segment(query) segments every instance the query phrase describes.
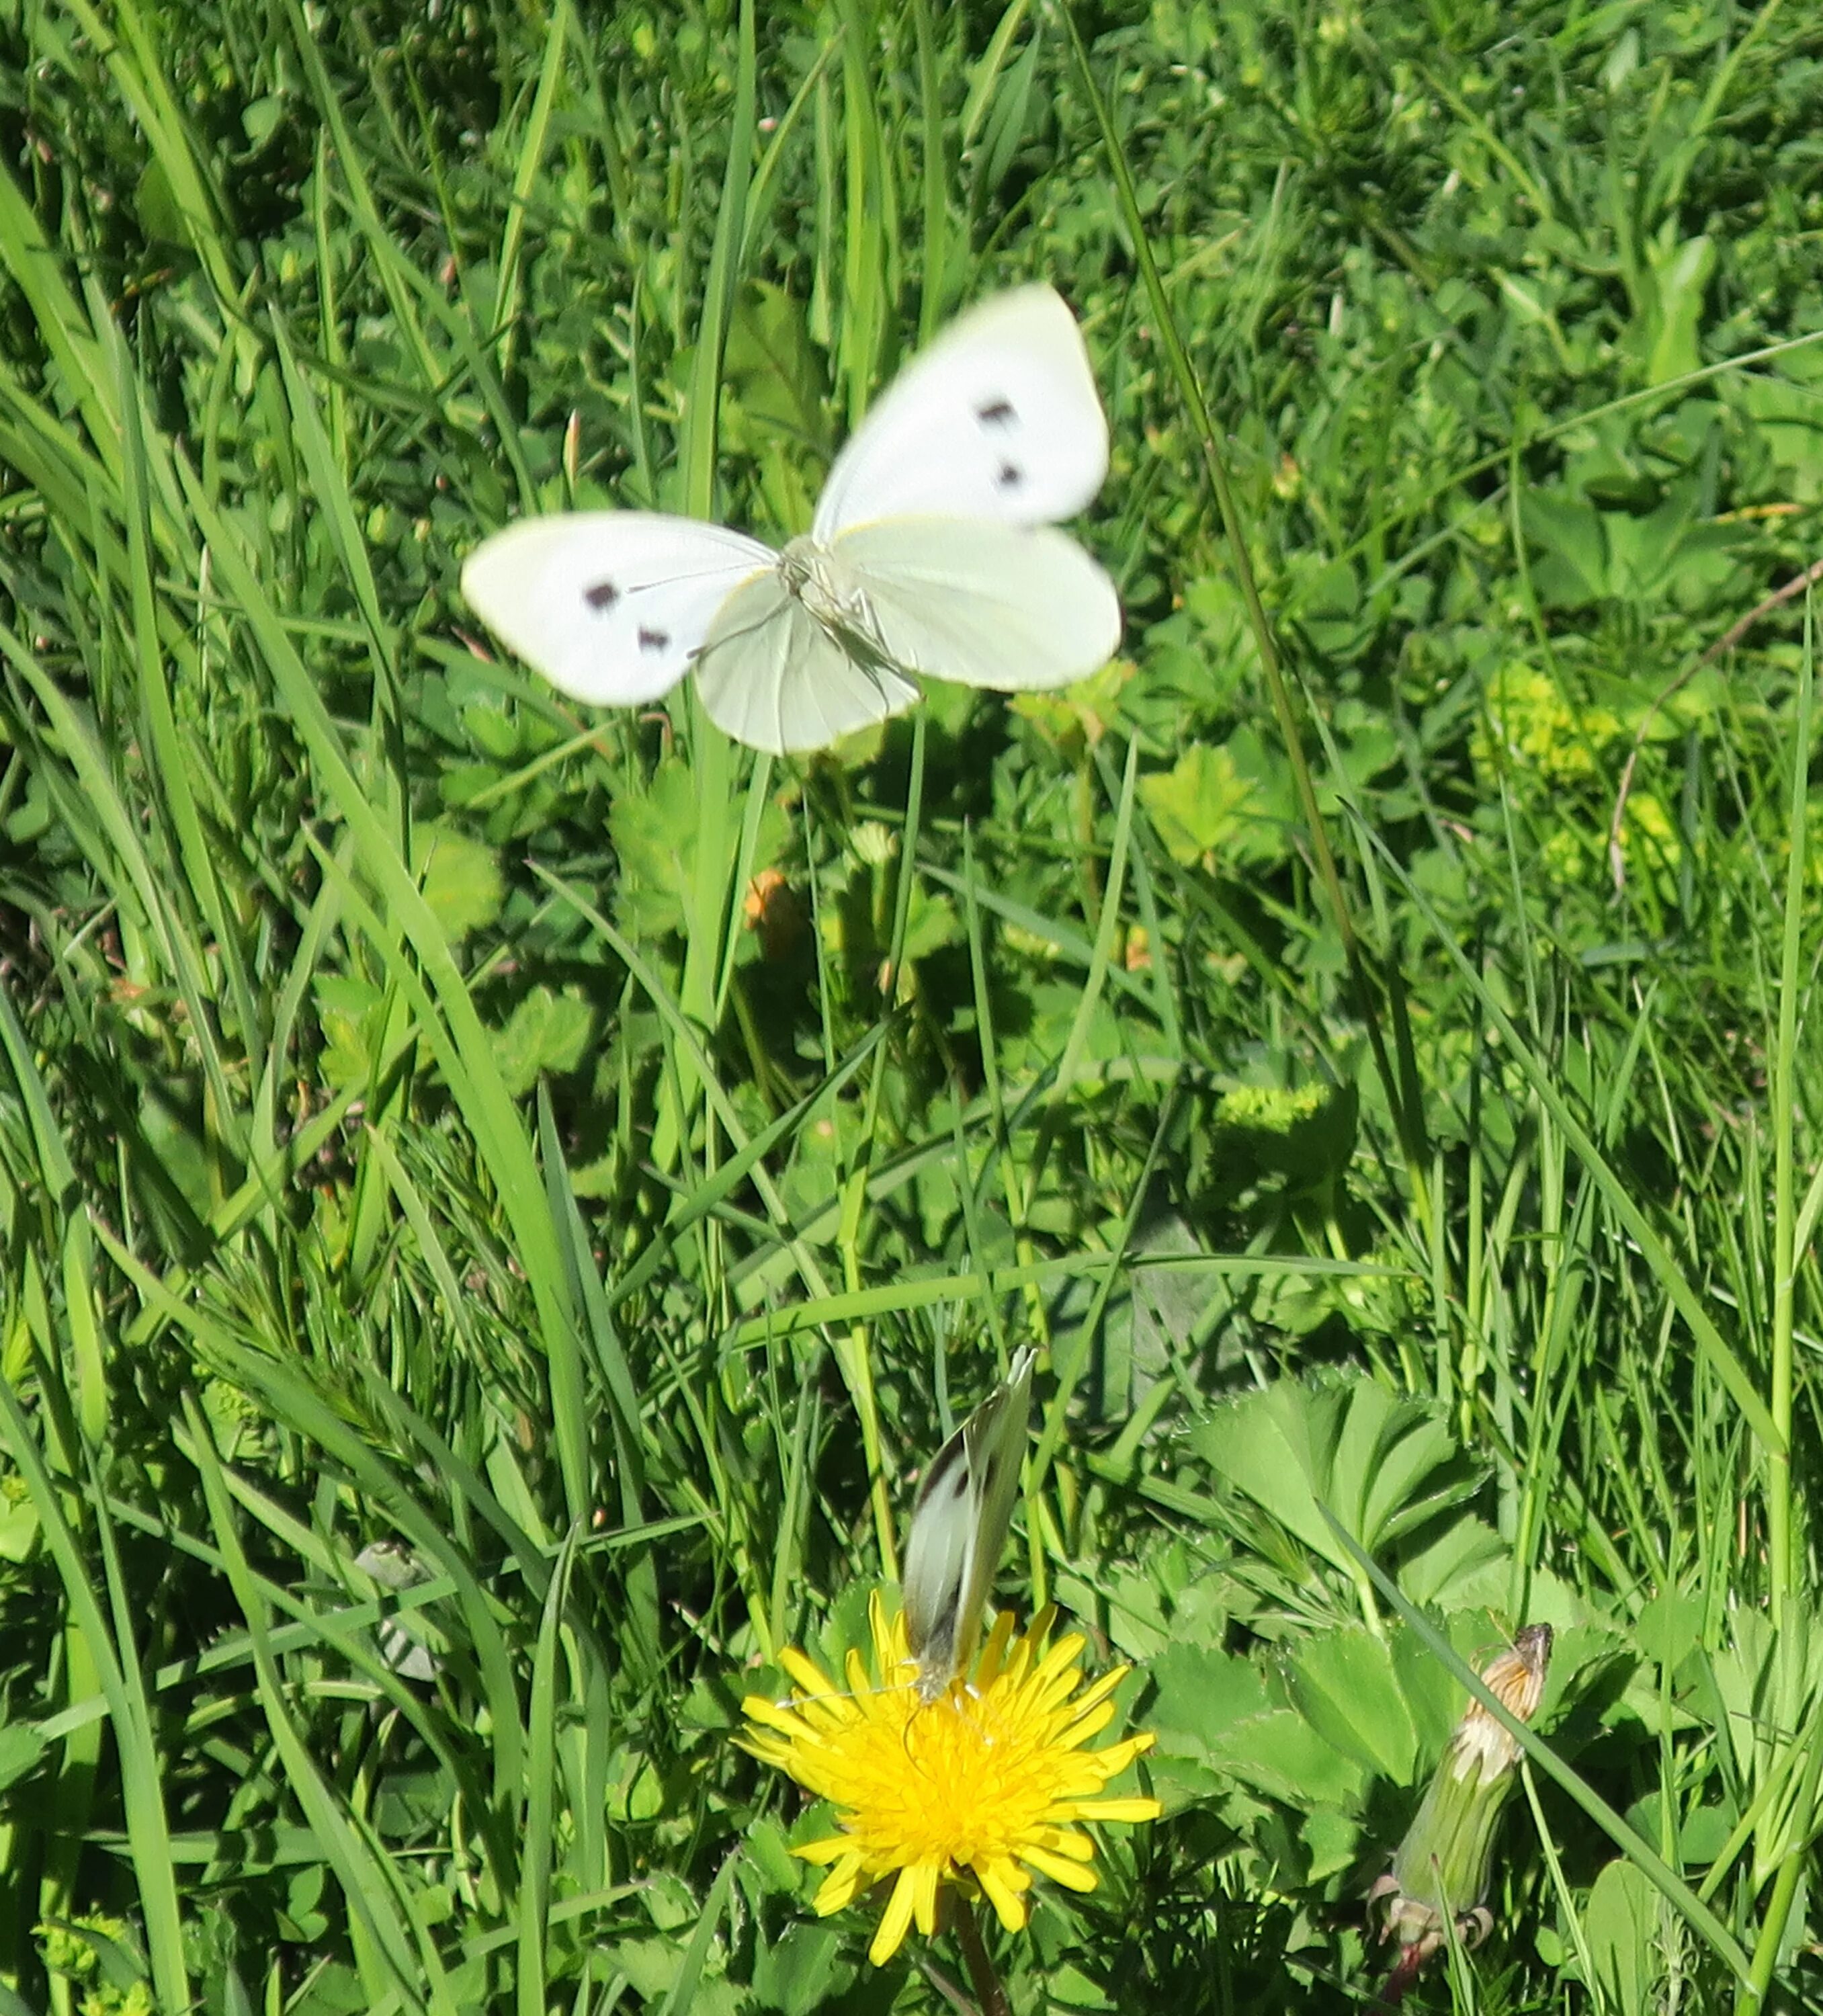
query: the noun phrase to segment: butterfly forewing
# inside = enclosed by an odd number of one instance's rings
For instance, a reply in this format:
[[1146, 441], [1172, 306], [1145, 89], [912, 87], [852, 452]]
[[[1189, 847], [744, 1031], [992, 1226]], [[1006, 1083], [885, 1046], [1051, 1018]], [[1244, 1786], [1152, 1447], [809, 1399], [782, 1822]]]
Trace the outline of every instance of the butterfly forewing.
[[836, 459], [816, 511], [813, 536], [826, 544], [852, 527], [884, 519], [933, 514], [1023, 525], [1052, 522], [1080, 512], [1098, 491], [1108, 462], [1107, 427], [1080, 333], [1069, 308], [1050, 287], [1028, 286], [998, 296], [960, 317], [905, 369], [880, 398]]
[[947, 1441], [929, 1465], [915, 1503], [902, 1581], [909, 1645], [919, 1668], [918, 1690], [925, 1701], [934, 1700], [972, 1661], [1016, 1501], [1029, 1415], [1033, 1352], [1027, 1347], [1016, 1355], [1007, 1378]]
[[902, 1592], [910, 1650], [920, 1667], [921, 1692], [926, 1676], [940, 1689], [955, 1672], [955, 1651], [962, 1587], [968, 1574], [975, 1529], [965, 1427], [956, 1430], [927, 1468], [915, 1503], [902, 1575]]
[[965, 1668], [973, 1658], [985, 1610], [998, 1573], [1019, 1493], [1030, 1413], [1030, 1381], [1035, 1354], [1028, 1346], [1016, 1354], [1005, 1384], [989, 1399], [990, 1418], [976, 1424], [969, 1450], [971, 1474], [979, 1478], [980, 1507], [969, 1571], [962, 1593], [961, 1616], [956, 1634], [955, 1657], [958, 1669]]
[[657, 698], [682, 677], [731, 594], [744, 581], [776, 566], [777, 555], [760, 542], [725, 528], [666, 515], [586, 511], [520, 521], [491, 536], [470, 555], [463, 568], [461, 587], [469, 603], [503, 642], [566, 693], [591, 702], [634, 704]]

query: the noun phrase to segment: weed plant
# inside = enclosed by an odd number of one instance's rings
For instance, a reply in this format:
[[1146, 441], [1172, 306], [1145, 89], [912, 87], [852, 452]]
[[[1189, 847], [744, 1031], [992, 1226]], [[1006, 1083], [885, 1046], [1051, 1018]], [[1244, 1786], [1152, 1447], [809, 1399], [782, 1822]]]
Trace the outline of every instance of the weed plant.
[[[1041, 1347], [1038, 1417], [1005, 1600], [1057, 1603], [1116, 1660], [1164, 1820], [1108, 1835], [1091, 1895], [1041, 1885], [1030, 1931], [994, 1946], [1018, 2010], [1338, 2011], [1363, 2007], [1388, 1965], [1363, 1917], [1481, 1665], [1522, 1625], [1552, 1625], [1556, 1649], [1493, 1873], [1487, 1943], [1441, 1953], [1408, 2005], [1476, 2011], [1815, 2010], [1823, 1657], [1816, 1553], [1819, 1043], [1805, 1013], [1823, 933], [1807, 596], [1823, 477], [1823, 40], [1803, 5], [1156, 0], [1150, 8], [883, 0], [0, 2], [0, 2011], [929, 2011], [957, 1969], [941, 1939], [872, 1970], [861, 1913], [817, 1922], [791, 1845], [818, 1826], [730, 1737], [788, 1645], [837, 1656], [897, 1561], [915, 1471], [1023, 1341]], [[455, 592], [465, 553], [514, 515], [609, 502], [801, 530], [832, 450], [899, 361], [967, 301], [1039, 276], [1079, 311], [1110, 413], [1115, 466], [1084, 535], [1122, 584], [1125, 655], [1082, 688], [1010, 702], [959, 690], [817, 760], [769, 762], [722, 743], [691, 706], [585, 715], [491, 648]]]

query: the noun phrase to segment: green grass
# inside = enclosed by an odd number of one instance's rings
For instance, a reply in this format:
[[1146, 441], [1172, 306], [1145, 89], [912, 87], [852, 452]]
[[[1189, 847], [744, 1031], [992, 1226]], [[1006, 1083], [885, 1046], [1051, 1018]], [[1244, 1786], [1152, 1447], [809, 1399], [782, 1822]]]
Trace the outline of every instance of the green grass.
[[[782, 1646], [842, 1647], [897, 1557], [916, 1471], [1023, 1341], [1042, 1346], [1025, 1505], [1002, 1596], [1062, 1604], [1126, 1681], [1164, 1820], [1108, 1833], [1091, 1896], [1041, 1885], [1030, 1933], [990, 1935], [1017, 2010], [1358, 2008], [1388, 1968], [1363, 1919], [1477, 1667], [1528, 1621], [1556, 1628], [1551, 1681], [1495, 1864], [1490, 1942], [1434, 1960], [1408, 2007], [1823, 2010], [1811, 1851], [1823, 1819], [1823, 1620], [1818, 1594], [1820, 1047], [1807, 1011], [1823, 938], [1810, 614], [1803, 594], [1823, 491], [1823, 34], [1803, 7], [1178, 5], [1135, 9], [905, 5], [341, 8], [0, 3], [0, 2012], [937, 2010], [962, 1964], [944, 1937], [869, 1969], [870, 1912], [818, 1922], [789, 1845], [822, 1826], [729, 1740]], [[1113, 470], [1084, 536], [1121, 581], [1127, 656], [1083, 689], [1014, 704], [954, 690], [827, 759], [770, 762], [723, 742], [684, 688], [663, 711], [586, 717], [489, 647], [455, 586], [469, 547], [516, 514], [609, 502], [800, 530], [832, 451], [902, 358], [965, 302], [1023, 277], [1052, 279], [1081, 315], [1113, 428]], [[363, 1550], [408, 1548], [422, 1580], [397, 1591]], [[398, 1625], [436, 1650], [433, 1679], [400, 1670]]]

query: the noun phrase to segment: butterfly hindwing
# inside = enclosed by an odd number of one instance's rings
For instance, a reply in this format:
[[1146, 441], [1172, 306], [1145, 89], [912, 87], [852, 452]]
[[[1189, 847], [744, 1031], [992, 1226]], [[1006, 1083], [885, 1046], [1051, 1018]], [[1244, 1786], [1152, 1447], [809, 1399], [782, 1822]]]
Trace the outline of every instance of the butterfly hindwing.
[[890, 668], [863, 664], [815, 621], [775, 570], [740, 585], [717, 610], [695, 663], [697, 687], [709, 717], [727, 734], [750, 746], [775, 754], [826, 747], [845, 734], [901, 711], [915, 702], [918, 689]]
[[884, 520], [858, 527], [837, 540], [834, 551], [864, 589], [875, 627], [888, 654], [906, 669], [998, 690], [1050, 689], [1099, 669], [1118, 646], [1122, 621], [1117, 595], [1106, 573], [1073, 540], [1052, 528], [934, 517]]
[[856, 526], [886, 519], [932, 514], [1029, 526], [1074, 516], [1093, 499], [1107, 470], [1109, 432], [1081, 335], [1070, 308], [1052, 288], [1034, 285], [1001, 293], [959, 317], [898, 375], [837, 456], [817, 509], [812, 535], [825, 545]]
[[910, 1650], [919, 1665], [921, 1690], [926, 1676], [940, 1688], [956, 1670], [955, 1650], [962, 1592], [973, 1549], [975, 1525], [965, 1430], [958, 1427], [933, 1460], [919, 1487], [907, 1542], [901, 1584]]
[[933, 1701], [972, 1661], [1016, 1502], [1028, 1421], [1034, 1353], [1029, 1346], [1017, 1353], [1006, 1378], [951, 1437], [929, 1464], [914, 1506], [901, 1582], [909, 1643], [919, 1668], [918, 1690], [923, 1700]]
[[658, 698], [684, 675], [724, 604], [742, 583], [775, 567], [776, 555], [760, 542], [723, 527], [659, 513], [582, 511], [520, 521], [489, 537], [467, 558], [461, 578], [463, 595], [473, 609], [512, 650], [571, 697], [591, 702], [635, 704]]

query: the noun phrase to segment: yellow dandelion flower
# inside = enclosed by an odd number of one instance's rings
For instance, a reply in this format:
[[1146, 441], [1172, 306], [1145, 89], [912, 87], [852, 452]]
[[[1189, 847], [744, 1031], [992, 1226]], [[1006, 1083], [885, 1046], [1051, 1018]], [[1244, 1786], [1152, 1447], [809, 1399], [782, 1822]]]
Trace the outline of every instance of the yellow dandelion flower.
[[1114, 1717], [1111, 1695], [1127, 1670], [1125, 1666], [1082, 1687], [1080, 1634], [1045, 1647], [1049, 1611], [1016, 1639], [1010, 1614], [999, 1615], [969, 1679], [959, 1679], [933, 1703], [921, 1704], [902, 1616], [888, 1616], [877, 1593], [869, 1607], [877, 1686], [858, 1651], [847, 1654], [846, 1694], [811, 1659], [793, 1650], [780, 1656], [800, 1694], [784, 1704], [748, 1696], [743, 1746], [838, 1808], [843, 1831], [793, 1851], [829, 1871], [814, 1903], [819, 1916], [844, 1908], [861, 1890], [890, 1876], [896, 1880], [868, 1955], [879, 1966], [896, 1953], [912, 1922], [932, 1934], [942, 1885], [973, 1880], [1009, 1931], [1023, 1928], [1034, 1871], [1080, 1892], [1096, 1888], [1092, 1841], [1078, 1822], [1152, 1820], [1161, 1809], [1149, 1797], [1100, 1797], [1104, 1787], [1154, 1741], [1143, 1732], [1095, 1751], [1084, 1748]]

